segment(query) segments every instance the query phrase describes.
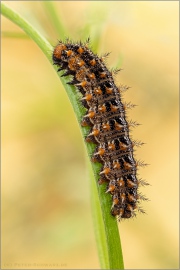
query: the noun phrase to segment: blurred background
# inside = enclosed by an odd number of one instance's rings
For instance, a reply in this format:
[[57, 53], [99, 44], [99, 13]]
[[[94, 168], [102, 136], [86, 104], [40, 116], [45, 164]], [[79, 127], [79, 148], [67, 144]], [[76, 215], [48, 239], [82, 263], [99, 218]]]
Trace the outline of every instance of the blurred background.
[[[94, 233], [90, 201], [90, 183], [88, 179], [83, 142], [76, 119], [66, 94], [56, 73], [46, 58], [34, 42], [27, 37], [19, 28], [8, 20], [2, 17], [2, 117], [2, 269], [56, 269], [100, 269]], [[179, 17], [177, 1], [25, 1], [6, 1], [7, 5], [17, 11], [49, 40], [54, 47], [59, 39], [69, 37], [74, 40], [86, 40], [90, 35], [92, 48], [100, 55], [111, 51], [108, 61], [108, 67], [119, 67], [123, 69], [117, 77], [117, 84], [126, 84], [132, 87], [124, 96], [124, 100], [137, 104], [137, 107], [129, 112], [129, 118], [142, 123], [132, 132], [133, 139], [141, 140], [146, 143], [137, 153], [137, 157], [151, 165], [140, 170], [140, 176], [152, 185], [140, 190], [151, 200], [143, 204], [147, 215], [139, 215], [134, 219], [122, 222], [119, 225], [126, 269], [178, 269], [178, 256], [179, 252], [178, 239], [179, 204], [178, 169], [178, 150], [179, 146], [178, 133], [178, 74], [178, 48], [179, 42], [178, 27]], [[51, 16], [53, 6], [58, 14], [59, 22], [55, 21]]]

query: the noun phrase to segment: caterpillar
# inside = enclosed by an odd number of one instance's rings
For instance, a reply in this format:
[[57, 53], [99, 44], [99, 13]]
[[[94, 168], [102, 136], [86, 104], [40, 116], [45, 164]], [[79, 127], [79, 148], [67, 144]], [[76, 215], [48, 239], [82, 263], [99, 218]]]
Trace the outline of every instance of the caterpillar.
[[128, 89], [128, 86], [123, 86], [117, 87], [113, 77], [119, 70], [109, 71], [105, 64], [104, 60], [108, 55], [107, 53], [102, 57], [98, 57], [89, 47], [89, 39], [84, 43], [80, 42], [74, 43], [67, 39], [66, 42], [60, 41], [54, 49], [52, 57], [54, 65], [59, 67], [58, 71], [65, 71], [62, 76], [67, 76], [71, 75], [71, 81], [67, 83], [75, 86], [82, 95], [81, 101], [83, 105], [87, 110], [87, 114], [82, 117], [81, 124], [83, 127], [87, 126], [91, 127], [90, 132], [85, 138], [86, 142], [92, 142], [96, 144], [96, 149], [91, 158], [92, 162], [99, 162], [103, 165], [100, 173], [99, 184], [107, 183], [106, 193], [110, 193], [112, 197], [112, 201], [111, 214], [119, 219], [128, 219], [136, 215], [136, 211], [144, 213], [144, 211], [139, 205], [141, 200], [148, 200], [139, 191], [139, 185], [149, 185], [146, 181], [137, 178], [137, 171], [139, 166], [146, 166], [143, 162], [134, 160], [134, 148], [144, 144], [140, 141], [131, 140], [130, 135], [130, 128], [139, 124], [132, 121], [128, 122], [126, 118], [126, 109], [134, 107], [136, 105], [122, 102], [122, 92]]

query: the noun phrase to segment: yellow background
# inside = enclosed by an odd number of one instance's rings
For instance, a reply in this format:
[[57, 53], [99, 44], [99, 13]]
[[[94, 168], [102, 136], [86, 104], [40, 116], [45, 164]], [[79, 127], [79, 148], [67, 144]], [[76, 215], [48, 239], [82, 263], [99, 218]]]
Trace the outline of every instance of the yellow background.
[[[53, 268], [64, 269], [99, 269], [99, 265], [90, 206], [90, 188], [85, 161], [84, 147], [77, 122], [68, 99], [57, 75], [43, 54], [34, 42], [24, 35], [24, 38], [7, 37], [7, 33], [23, 33], [16, 25], [2, 17], [2, 96], [2, 265], [3, 269]], [[126, 269], [178, 269], [178, 223], [179, 217], [178, 204], [178, 143], [178, 57], [178, 26], [179, 20], [178, 1], [62, 1], [54, 2], [56, 9], [69, 37], [75, 40], [85, 39], [90, 35], [93, 47], [98, 37], [100, 41], [97, 51], [99, 55], [111, 51], [108, 61], [108, 67], [116, 67], [118, 63], [123, 70], [117, 77], [117, 84], [126, 84], [132, 87], [124, 96], [124, 100], [137, 104], [136, 108], [129, 112], [129, 117], [143, 124], [132, 131], [132, 138], [142, 140], [147, 144], [137, 151], [137, 157], [150, 165], [140, 171], [140, 176], [152, 185], [140, 190], [151, 200], [143, 205], [147, 215], [138, 215], [135, 219], [121, 222], [119, 225]], [[49, 19], [43, 1], [14, 1], [5, 3], [16, 10], [35, 26], [55, 46], [60, 38]]]

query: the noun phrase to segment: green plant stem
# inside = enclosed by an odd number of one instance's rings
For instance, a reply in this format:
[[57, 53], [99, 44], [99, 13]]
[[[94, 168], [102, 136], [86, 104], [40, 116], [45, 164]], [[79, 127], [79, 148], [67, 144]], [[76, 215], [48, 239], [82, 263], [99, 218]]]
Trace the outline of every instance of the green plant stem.
[[7, 31], [2, 31], [1, 34], [2, 37], [7, 38], [14, 38], [18, 39], [16, 38], [25, 39], [29, 39], [29, 37], [24, 33], [10, 32], [11, 31], [5, 32]]
[[53, 25], [54, 28], [58, 34], [59, 35], [61, 36], [61, 39], [65, 38], [65, 30], [63, 24], [60, 19], [57, 12], [57, 7], [56, 9], [53, 1], [43, 1], [44, 6], [46, 10], [48, 17], [51, 21]]
[[[101, 266], [104, 269], [124, 269], [122, 252], [118, 228], [116, 219], [110, 215], [111, 202], [110, 195], [105, 194], [105, 185], [98, 185], [97, 181], [99, 177], [99, 171], [101, 167], [99, 163], [93, 163], [90, 171], [91, 175], [92, 201], [93, 215], [95, 227], [96, 236]], [[43, 37], [24, 19], [18, 14], [11, 9], [7, 7], [4, 3], [1, 3], [1, 12], [5, 17], [9, 19], [25, 31], [25, 32], [39, 47], [44, 53], [48, 59], [52, 64], [52, 52], [53, 48], [44, 37]], [[85, 108], [79, 103], [79, 95], [76, 90], [74, 86], [67, 85], [69, 78], [60, 78], [63, 85], [67, 92], [69, 98], [73, 107], [73, 108], [79, 123], [85, 112]], [[94, 144], [87, 143], [86, 145], [89, 157], [93, 152], [95, 147]], [[88, 129], [81, 127], [81, 131], [84, 137]], [[92, 169], [95, 177], [92, 176]]]
[[1, 13], [7, 18], [13, 22], [21, 28], [30, 38], [34, 40], [39, 47], [44, 53], [48, 59], [52, 62], [52, 47], [44, 37], [37, 31], [23, 18], [17, 13], [8, 7], [3, 3], [1, 3]]

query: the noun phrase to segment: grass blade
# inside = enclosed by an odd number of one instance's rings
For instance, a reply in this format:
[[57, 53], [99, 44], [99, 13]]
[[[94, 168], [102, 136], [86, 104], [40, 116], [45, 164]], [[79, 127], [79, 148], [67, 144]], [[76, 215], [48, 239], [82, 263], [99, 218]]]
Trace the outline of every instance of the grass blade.
[[[97, 184], [98, 177], [98, 173], [100, 169], [100, 164], [95, 164], [95, 163], [91, 164], [92, 168], [90, 171], [91, 176], [92, 200], [93, 215], [98, 248], [100, 256], [101, 267], [105, 269], [124, 269], [122, 252], [118, 228], [116, 219], [110, 215], [111, 200], [110, 196], [104, 193], [105, 186]], [[3, 3], [1, 3], [1, 13], [7, 18], [13, 22], [21, 28], [39, 47], [45, 55], [52, 64], [52, 52], [53, 48], [49, 42], [24, 19], [20, 15], [9, 8]], [[72, 105], [78, 121], [81, 119], [85, 112], [85, 108], [82, 107], [79, 102], [79, 96], [74, 86], [67, 85], [69, 78], [60, 78], [63, 85], [67, 93]], [[94, 144], [86, 144], [89, 157], [94, 150]], [[87, 133], [87, 128], [80, 128], [83, 136]], [[95, 177], [93, 177], [93, 172], [94, 174]], [[56, 70], [58, 68], [54, 67]]]

